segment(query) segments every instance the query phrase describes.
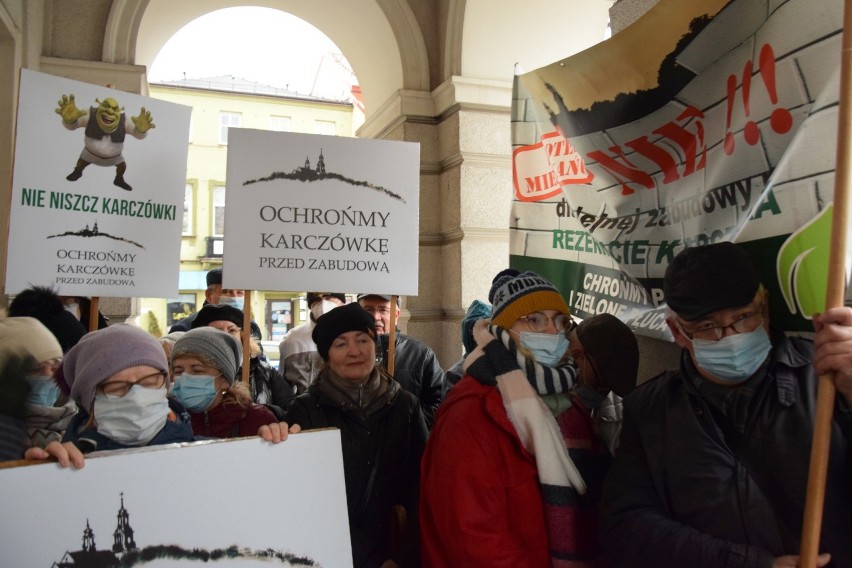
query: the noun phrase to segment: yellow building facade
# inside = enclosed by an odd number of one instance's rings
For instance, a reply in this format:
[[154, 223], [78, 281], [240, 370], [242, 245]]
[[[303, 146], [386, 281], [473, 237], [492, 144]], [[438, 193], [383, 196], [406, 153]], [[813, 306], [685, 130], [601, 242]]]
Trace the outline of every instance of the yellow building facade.
[[[150, 97], [192, 107], [190, 126], [180, 263], [179, 297], [173, 298], [142, 298], [140, 306], [140, 323], [152, 332], [165, 334], [172, 324], [201, 308], [205, 299], [206, 273], [213, 268], [222, 267], [224, 232], [228, 128], [245, 128], [352, 137], [363, 120], [354, 101], [336, 101], [307, 96], [231, 77], [210, 78], [150, 84]], [[264, 341], [280, 341], [286, 331], [306, 320], [305, 291], [252, 291], [250, 307], [252, 316], [261, 328]]]

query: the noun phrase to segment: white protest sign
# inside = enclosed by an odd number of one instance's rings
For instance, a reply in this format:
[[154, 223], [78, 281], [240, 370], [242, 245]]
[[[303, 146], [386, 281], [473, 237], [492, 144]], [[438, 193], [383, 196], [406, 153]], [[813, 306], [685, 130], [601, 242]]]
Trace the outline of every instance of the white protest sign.
[[416, 296], [418, 283], [419, 198], [419, 144], [243, 129], [229, 130], [225, 224], [223, 285], [227, 288], [275, 290], [311, 290], [330, 289]]
[[65, 469], [49, 464], [0, 470], [3, 530], [0, 534], [1, 565], [11, 567], [47, 567], [74, 559], [68, 566], [118, 566], [144, 565], [149, 568], [204, 564], [207, 557], [217, 568], [253, 566], [310, 566], [343, 567], [352, 566], [340, 437], [338, 429], [294, 434], [284, 443], [273, 445], [256, 438], [195, 443], [184, 447], [162, 446], [130, 451], [106, 452], [100, 457], [89, 457], [83, 470]]
[[52, 286], [64, 295], [173, 297], [177, 295], [190, 108], [108, 88], [60, 78], [23, 69], [21, 75], [6, 277], [6, 291], [14, 294], [32, 285]]

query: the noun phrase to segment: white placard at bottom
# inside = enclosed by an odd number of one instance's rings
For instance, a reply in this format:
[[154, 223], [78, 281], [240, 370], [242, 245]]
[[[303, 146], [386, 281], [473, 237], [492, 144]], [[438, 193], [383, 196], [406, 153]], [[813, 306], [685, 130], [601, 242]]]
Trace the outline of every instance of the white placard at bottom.
[[352, 566], [340, 437], [336, 429], [297, 434], [274, 446], [257, 438], [204, 442], [105, 453], [87, 459], [83, 470], [65, 469], [53, 463], [0, 470], [0, 497], [3, 529], [0, 534], [0, 568], [51, 568], [55, 566], [143, 566], [147, 568], [206, 566], [225, 567], [321, 566], [331, 568]]

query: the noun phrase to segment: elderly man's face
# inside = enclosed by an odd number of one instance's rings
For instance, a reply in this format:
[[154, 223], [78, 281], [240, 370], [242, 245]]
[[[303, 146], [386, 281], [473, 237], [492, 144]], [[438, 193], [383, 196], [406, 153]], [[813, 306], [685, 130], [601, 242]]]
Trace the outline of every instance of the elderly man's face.
[[676, 315], [668, 318], [667, 322], [677, 344], [688, 351], [699, 372], [713, 382], [728, 383], [719, 379], [705, 370], [698, 364], [695, 353], [695, 340], [714, 342], [733, 335], [753, 332], [762, 326], [768, 333], [769, 327], [768, 294], [761, 286], [751, 302], [743, 306], [718, 310], [694, 321], [686, 321]]
[[[378, 296], [366, 296], [358, 300], [362, 308], [373, 316], [375, 322], [377, 334], [390, 334], [390, 326], [391, 302]], [[395, 317], [399, 319], [399, 306], [394, 306], [396, 313]]]

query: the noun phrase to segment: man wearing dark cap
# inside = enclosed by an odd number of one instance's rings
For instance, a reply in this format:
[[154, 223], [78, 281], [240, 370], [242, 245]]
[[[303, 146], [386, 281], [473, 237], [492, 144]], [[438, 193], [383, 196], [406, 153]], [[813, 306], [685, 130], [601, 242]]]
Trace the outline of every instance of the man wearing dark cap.
[[833, 373], [838, 392], [830, 443], [826, 498], [821, 537], [819, 565], [843, 566], [852, 566], [852, 328], [852, 308], [833, 308], [815, 317], [815, 341], [770, 332], [768, 295], [744, 249], [730, 242], [683, 250], [668, 267], [664, 279], [664, 296], [668, 309], [667, 323], [682, 352], [681, 366], [643, 384], [626, 398], [620, 446], [606, 482], [602, 512], [603, 540], [614, 566], [765, 567], [796, 567], [805, 501], [818, 373]]
[[[203, 306], [211, 304], [216, 305], [226, 305], [234, 307], [239, 310], [243, 310], [244, 306], [244, 290], [222, 289], [222, 268], [216, 268], [209, 271], [206, 276], [206, 281], [207, 287], [205, 291], [205, 299]], [[169, 330], [169, 332], [180, 331], [189, 331], [192, 327], [192, 322], [198, 313], [190, 315], [174, 324]], [[260, 330], [256, 323], [252, 321], [252, 335], [260, 339]]]
[[639, 351], [637, 339], [630, 328], [616, 317], [607, 313], [600, 313], [585, 319], [568, 333], [570, 354], [578, 368], [578, 385], [573, 394], [581, 399], [584, 407], [590, 411], [597, 431], [613, 455], [617, 447], [623, 419], [623, 397], [630, 393], [636, 385], [639, 360]]
[[322, 360], [317, 352], [317, 348], [311, 336], [318, 318], [346, 302], [345, 294], [334, 292], [308, 292], [305, 299], [309, 309], [309, 319], [304, 323], [292, 329], [279, 344], [279, 370], [290, 384], [295, 384], [298, 394], [302, 394], [318, 375], [322, 365]]
[[[409, 336], [399, 333], [397, 328], [395, 336], [395, 343], [393, 377], [407, 391], [418, 397], [429, 427], [434, 423], [435, 414], [443, 398], [444, 380], [444, 372], [434, 352], [425, 344]], [[391, 295], [370, 294], [358, 294], [358, 303], [374, 317], [379, 345], [379, 357], [382, 367], [387, 371], [391, 309], [395, 309], [397, 322], [400, 314], [398, 297], [396, 306], [391, 306]]]

